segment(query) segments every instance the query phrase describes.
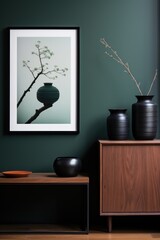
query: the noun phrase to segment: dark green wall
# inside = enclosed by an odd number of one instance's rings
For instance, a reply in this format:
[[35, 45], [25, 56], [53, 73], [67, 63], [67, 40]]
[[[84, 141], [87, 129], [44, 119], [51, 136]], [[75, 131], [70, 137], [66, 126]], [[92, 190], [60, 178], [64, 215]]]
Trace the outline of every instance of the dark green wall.
[[[132, 71], [140, 83], [145, 95], [148, 89], [156, 68], [158, 68], [159, 53], [158, 30], [158, 0], [50, 0], [26, 0], [16, 0], [12, 1], [6, 0], [1, 0], [0, 28], [0, 117], [0, 149], [1, 153], [0, 160], [0, 171], [12, 169], [25, 169], [35, 171], [52, 171], [52, 164], [54, 159], [58, 156], [72, 155], [81, 157], [85, 168], [88, 172], [91, 178], [91, 190], [97, 182], [98, 177], [98, 148], [97, 139], [107, 138], [106, 127], [106, 118], [108, 115], [108, 108], [124, 107], [128, 109], [128, 113], [130, 117], [131, 104], [135, 102], [135, 95], [138, 94], [136, 87], [129, 76], [123, 72], [123, 68], [104, 54], [104, 49], [99, 40], [101, 37], [105, 37], [120, 55], [124, 59], [129, 63]], [[76, 26], [80, 27], [80, 125], [80, 133], [77, 135], [33, 134], [26, 134], [12, 135], [8, 133], [6, 127], [8, 124], [8, 96], [9, 98], [8, 49], [7, 34], [6, 27], [49, 27]], [[159, 86], [157, 81], [152, 92], [155, 96], [155, 101], [159, 102]], [[95, 198], [96, 192], [91, 191], [91, 197]]]

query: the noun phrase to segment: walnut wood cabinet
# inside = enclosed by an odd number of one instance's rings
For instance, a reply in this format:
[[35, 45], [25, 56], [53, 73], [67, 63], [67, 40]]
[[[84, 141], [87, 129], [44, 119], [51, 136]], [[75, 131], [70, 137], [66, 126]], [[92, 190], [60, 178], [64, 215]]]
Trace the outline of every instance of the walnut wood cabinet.
[[160, 140], [144, 141], [111, 141], [99, 140], [100, 148], [100, 216], [108, 216], [108, 231], [111, 232], [112, 228], [112, 216], [121, 215], [160, 215]]

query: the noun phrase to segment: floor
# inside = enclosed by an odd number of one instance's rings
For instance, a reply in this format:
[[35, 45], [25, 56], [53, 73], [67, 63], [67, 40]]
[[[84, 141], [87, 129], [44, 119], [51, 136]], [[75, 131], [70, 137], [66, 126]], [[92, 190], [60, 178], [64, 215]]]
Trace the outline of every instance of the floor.
[[[89, 234], [68, 234], [59, 234], [47, 233], [49, 234], [44, 233], [38, 234], [40, 233], [29, 233], [25, 234], [20, 233], [16, 234], [10, 233], [8, 234], [0, 233], [0, 240], [160, 240], [160, 218], [159, 216], [149, 217], [143, 217], [138, 216], [140, 217], [131, 217], [125, 218], [127, 217], [116, 218], [116, 216], [113, 220], [113, 226], [112, 233], [108, 233], [107, 230], [106, 225], [106, 221], [102, 222], [105, 224], [90, 226], [90, 230]], [[22, 225], [17, 225], [19, 229], [20, 227], [21, 229]], [[39, 225], [38, 225], [34, 227], [39, 227]], [[47, 227], [49, 228], [48, 224]]]
[[93, 233], [77, 235], [78, 234], [68, 235], [69, 234], [63, 235], [65, 234], [61, 235], [57, 234], [58, 235], [52, 234], [8, 234], [0, 234], [0, 240], [160, 240], [160, 233], [137, 233], [139, 232], [131, 233], [119, 233], [113, 232], [115, 233]]

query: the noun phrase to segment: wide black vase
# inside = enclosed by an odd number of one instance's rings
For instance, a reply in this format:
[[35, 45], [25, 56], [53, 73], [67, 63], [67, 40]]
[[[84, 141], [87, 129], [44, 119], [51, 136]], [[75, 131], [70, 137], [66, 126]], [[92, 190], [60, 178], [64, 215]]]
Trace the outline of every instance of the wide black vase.
[[53, 168], [55, 172], [58, 175], [56, 176], [63, 177], [73, 177], [77, 176], [80, 172], [82, 167], [82, 164], [80, 159], [76, 157], [59, 157], [55, 159], [53, 164]]
[[137, 100], [137, 102], [132, 105], [132, 131], [133, 137], [137, 140], [152, 140], [156, 137], [157, 127], [157, 104], [153, 103], [152, 100], [153, 96], [149, 95], [150, 96], [145, 96], [141, 95], [143, 96], [136, 96]]
[[37, 97], [38, 101], [42, 102], [45, 105], [51, 105], [59, 99], [59, 91], [56, 87], [52, 86], [52, 83], [44, 83], [44, 86], [40, 87], [37, 92]]
[[128, 139], [129, 131], [129, 122], [128, 117], [126, 113], [127, 110], [125, 109], [109, 109], [110, 114], [107, 118], [107, 126], [108, 138], [111, 140], [124, 140]]

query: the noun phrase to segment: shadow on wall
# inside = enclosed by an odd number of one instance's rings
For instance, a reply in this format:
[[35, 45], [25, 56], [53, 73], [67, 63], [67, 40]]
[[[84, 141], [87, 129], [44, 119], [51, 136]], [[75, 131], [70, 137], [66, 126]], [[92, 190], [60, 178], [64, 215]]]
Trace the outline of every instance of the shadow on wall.
[[90, 184], [89, 185], [90, 189], [89, 194], [90, 192], [89, 198], [90, 220], [90, 226], [98, 226], [102, 225], [104, 219], [102, 217], [101, 219], [99, 214], [100, 202], [100, 198], [99, 179], [99, 144], [97, 139], [96, 143], [95, 141], [88, 150], [85, 156], [84, 160], [85, 164], [84, 168], [88, 175], [90, 180]]

